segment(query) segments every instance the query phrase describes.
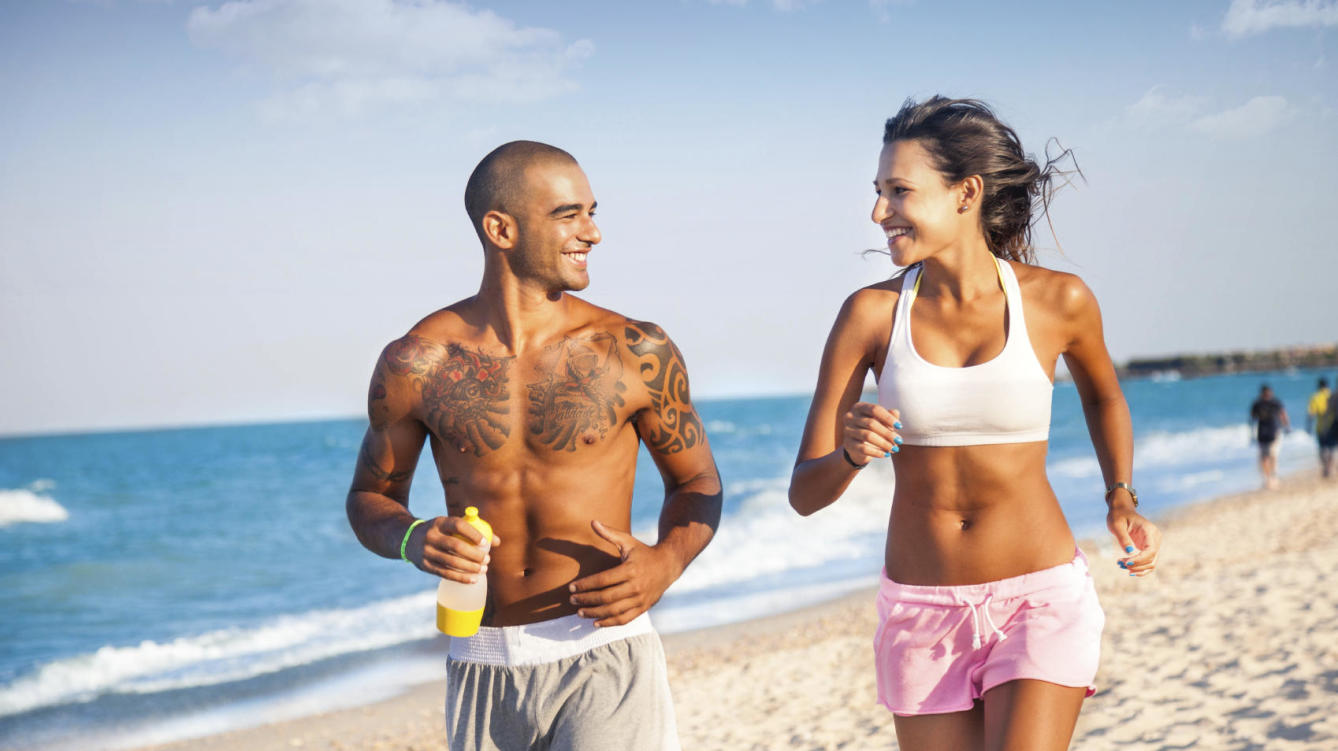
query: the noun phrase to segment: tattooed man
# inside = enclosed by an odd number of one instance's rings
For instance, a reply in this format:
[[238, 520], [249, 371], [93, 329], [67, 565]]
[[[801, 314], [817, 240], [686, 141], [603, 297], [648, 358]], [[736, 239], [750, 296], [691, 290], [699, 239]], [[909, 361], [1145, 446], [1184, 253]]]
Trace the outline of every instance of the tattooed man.
[[[709, 541], [720, 518], [721, 484], [700, 419], [690, 399], [687, 372], [678, 350], [660, 327], [597, 307], [568, 293], [588, 287], [588, 256], [602, 236], [594, 221], [596, 203], [585, 175], [569, 153], [547, 145], [518, 140], [487, 154], [468, 180], [464, 203], [485, 251], [484, 273], [478, 293], [430, 315], [385, 348], [372, 375], [368, 403], [370, 420], [347, 501], [349, 519], [361, 543], [383, 557], [403, 556], [426, 573], [464, 583], [486, 574], [490, 594], [478, 636], [452, 640], [447, 667], [446, 723], [449, 749], [677, 749], [678, 744], [661, 645], [645, 613]], [[666, 491], [656, 545], [646, 545], [628, 532], [638, 442], [644, 443], [662, 475]], [[447, 513], [415, 526], [408, 508], [409, 485], [424, 442], [428, 442], [445, 494]], [[490, 541], [461, 520], [466, 506], [476, 506], [496, 533]]]

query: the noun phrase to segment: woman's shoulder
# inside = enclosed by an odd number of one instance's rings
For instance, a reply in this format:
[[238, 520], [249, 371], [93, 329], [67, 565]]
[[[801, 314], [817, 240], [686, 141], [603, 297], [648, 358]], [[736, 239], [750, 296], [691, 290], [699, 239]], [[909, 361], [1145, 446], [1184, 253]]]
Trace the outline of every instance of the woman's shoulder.
[[1083, 280], [1075, 274], [1013, 261], [1007, 261], [1014, 272], [1023, 295], [1029, 304], [1037, 304], [1060, 315], [1071, 316], [1097, 304], [1095, 296]]
[[900, 295], [904, 274], [900, 274], [892, 278], [857, 289], [846, 298], [841, 310], [840, 317], [858, 319], [873, 317], [881, 319], [890, 315]]

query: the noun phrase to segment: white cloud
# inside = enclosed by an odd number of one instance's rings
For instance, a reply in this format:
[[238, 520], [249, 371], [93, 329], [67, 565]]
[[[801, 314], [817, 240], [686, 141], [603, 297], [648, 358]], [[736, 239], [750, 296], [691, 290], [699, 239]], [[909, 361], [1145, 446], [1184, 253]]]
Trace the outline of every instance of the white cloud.
[[1220, 140], [1241, 140], [1264, 135], [1291, 120], [1296, 115], [1296, 109], [1282, 96], [1257, 96], [1239, 106], [1222, 111], [1211, 112], [1208, 98], [1198, 96], [1172, 93], [1160, 85], [1152, 88], [1126, 110], [1125, 121], [1129, 126], [1146, 131], [1187, 131]]
[[1338, 0], [1233, 0], [1222, 22], [1222, 29], [1228, 38], [1240, 38], [1265, 32], [1275, 28], [1318, 27], [1338, 26]]
[[[815, 5], [823, 0], [771, 0], [771, 4], [774, 9], [783, 12], [790, 12], [799, 10], [807, 6]], [[715, 5], [729, 5], [739, 7], [747, 5], [750, 0], [709, 0], [710, 4]]]
[[269, 69], [279, 75], [284, 87], [263, 104], [262, 111], [272, 116], [311, 114], [331, 110], [352, 114], [380, 105], [427, 101], [444, 97], [531, 100], [552, 96], [575, 88], [566, 75], [572, 65], [592, 55], [594, 45], [586, 39], [567, 44], [555, 30], [520, 26], [488, 10], [477, 10], [449, 0], [229, 0], [215, 9], [202, 6], [191, 11], [187, 26], [191, 39], [199, 46], [218, 49]]
[[1170, 93], [1161, 85], [1153, 87], [1137, 102], [1128, 108], [1127, 119], [1134, 126], [1146, 129], [1161, 129], [1172, 126], [1182, 126], [1187, 124], [1205, 108], [1206, 100], [1202, 97]]
[[894, 6], [907, 6], [913, 4], [915, 0], [869, 0], [869, 5], [876, 18], [881, 22], [885, 23], [890, 21], [892, 16], [890, 8]]
[[1295, 113], [1285, 98], [1278, 96], [1259, 96], [1251, 99], [1241, 106], [1218, 113], [1199, 117], [1188, 125], [1191, 130], [1221, 140], [1241, 140], [1262, 136], [1291, 120]]

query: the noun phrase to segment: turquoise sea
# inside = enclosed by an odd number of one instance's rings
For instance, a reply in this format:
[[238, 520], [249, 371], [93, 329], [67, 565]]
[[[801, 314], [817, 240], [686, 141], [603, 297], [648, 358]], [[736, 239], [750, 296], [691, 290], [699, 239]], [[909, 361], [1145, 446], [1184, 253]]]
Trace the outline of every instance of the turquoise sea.
[[[365, 421], [349, 420], [0, 439], [0, 748], [115, 748], [174, 739], [373, 701], [443, 675], [444, 639], [433, 631], [433, 581], [405, 564], [377, 558], [360, 547], [345, 521], [343, 502]], [[699, 403], [727, 489], [719, 535], [652, 612], [662, 632], [682, 631], [796, 608], [877, 582], [893, 480], [889, 462], [864, 473], [841, 501], [813, 517], [801, 519], [787, 506], [786, 489], [808, 397], [707, 400]], [[1284, 472], [1316, 467], [1314, 440], [1299, 430], [1318, 372], [1294, 371], [1194, 379], [1143, 379], [1125, 383], [1136, 433], [1136, 483], [1147, 514], [1259, 484], [1246, 421], [1249, 404], [1264, 380], [1282, 397], [1298, 430], [1285, 437], [1280, 461]], [[1102, 483], [1073, 385], [1061, 382], [1055, 389], [1049, 470], [1052, 483], [1077, 535], [1105, 540]], [[643, 453], [634, 501], [634, 533], [651, 542], [662, 491], [655, 469]], [[422, 462], [410, 506], [421, 517], [441, 513], [443, 500], [429, 462]]]

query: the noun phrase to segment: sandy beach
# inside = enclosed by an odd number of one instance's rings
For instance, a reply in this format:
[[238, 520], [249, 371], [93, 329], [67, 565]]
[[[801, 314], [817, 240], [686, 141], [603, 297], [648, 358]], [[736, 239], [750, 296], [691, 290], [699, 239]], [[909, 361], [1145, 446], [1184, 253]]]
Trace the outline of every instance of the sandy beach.
[[[1133, 580], [1115, 566], [1113, 546], [1105, 540], [1084, 542], [1107, 616], [1098, 694], [1086, 702], [1072, 745], [1074, 749], [1316, 749], [1338, 749], [1338, 594], [1329, 585], [1338, 573], [1338, 482], [1322, 482], [1309, 473], [1288, 479], [1280, 490], [1250, 492], [1189, 506], [1161, 519], [1166, 539], [1157, 575]], [[665, 638], [682, 742], [689, 751], [716, 749], [881, 749], [897, 747], [890, 715], [875, 703], [871, 641], [876, 623], [871, 590], [803, 611]], [[155, 751], [262, 751], [299, 748], [442, 751], [442, 681], [379, 704], [157, 747]]]

